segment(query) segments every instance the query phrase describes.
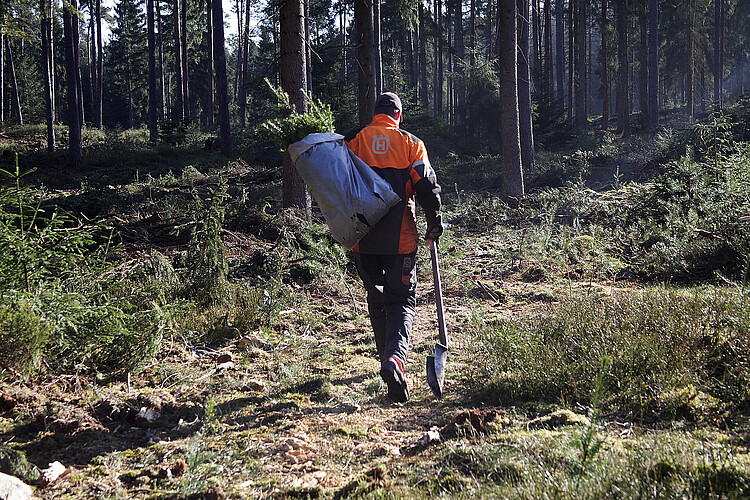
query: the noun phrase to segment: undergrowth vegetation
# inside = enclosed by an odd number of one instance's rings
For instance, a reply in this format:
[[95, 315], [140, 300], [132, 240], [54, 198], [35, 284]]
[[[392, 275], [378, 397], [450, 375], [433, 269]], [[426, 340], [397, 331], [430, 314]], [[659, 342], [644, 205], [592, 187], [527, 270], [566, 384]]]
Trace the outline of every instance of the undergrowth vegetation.
[[665, 424], [675, 419], [718, 421], [728, 415], [745, 414], [750, 408], [750, 340], [747, 336], [750, 324], [745, 295], [718, 289], [675, 290], [649, 289], [643, 292], [616, 292], [609, 296], [597, 294], [568, 297], [558, 305], [523, 319], [498, 321], [494, 324], [476, 323], [475, 332], [485, 348], [482, 358], [483, 371], [492, 383], [486, 388], [488, 397], [502, 405], [535, 402], [587, 407], [591, 405], [597, 378], [601, 376], [600, 405], [608, 416], [650, 424], [659, 422]]
[[[711, 115], [707, 122], [698, 123], [678, 134], [664, 134], [665, 144], [654, 149], [678, 156], [666, 162], [647, 182], [622, 182], [618, 165], [613, 166], [612, 179], [608, 189], [595, 191], [583, 182], [595, 168], [591, 163], [598, 156], [580, 151], [553, 161], [552, 171], [564, 162], [567, 166], [558, 175], [565, 179], [559, 187], [542, 187], [513, 205], [488, 192], [458, 194], [456, 208], [450, 219], [457, 231], [477, 232], [491, 230], [516, 232], [526, 248], [538, 251], [527, 256], [530, 260], [545, 261], [552, 255], [567, 255], [562, 264], [575, 266], [577, 262], [568, 250], [572, 241], [593, 240], [593, 245], [610, 259], [620, 261], [618, 276], [646, 281], [690, 282], [723, 281], [745, 286], [750, 252], [750, 200], [746, 195], [750, 188], [750, 143], [737, 139], [746, 133], [743, 124], [730, 121], [743, 119], [744, 115]], [[492, 168], [494, 163], [485, 161], [471, 168], [473, 177], [480, 179], [487, 167]], [[546, 184], [556, 184], [550, 178]]]
[[[24, 181], [30, 173], [16, 165], [14, 171], [1, 170], [7, 181], [0, 188], [0, 290], [4, 301], [0, 313], [0, 367], [8, 374], [27, 378], [47, 373], [99, 374], [102, 379], [114, 379], [140, 367], [162, 351], [164, 339], [176, 336], [190, 342], [221, 342], [245, 332], [274, 328], [279, 312], [295, 300], [290, 287], [310, 283], [322, 277], [320, 286], [340, 287], [346, 257], [320, 224], [306, 222], [293, 213], [267, 213], [268, 206], [251, 199], [244, 185], [229, 187], [223, 177], [210, 177], [188, 165], [177, 177], [171, 170], [155, 178], [148, 174], [131, 185], [114, 188], [83, 186], [80, 194], [57, 200], [78, 211], [78, 216], [48, 202], [49, 193]], [[183, 246], [168, 256], [156, 249], [133, 258], [123, 246], [123, 232], [139, 231], [144, 238]], [[252, 253], [230, 256], [221, 236], [227, 237], [226, 225], [249, 232], [259, 238]], [[162, 223], [168, 221], [166, 228], [149, 229], [148, 222]], [[123, 226], [126, 217], [137, 221], [133, 228]], [[108, 212], [118, 214], [113, 220], [101, 216]]]

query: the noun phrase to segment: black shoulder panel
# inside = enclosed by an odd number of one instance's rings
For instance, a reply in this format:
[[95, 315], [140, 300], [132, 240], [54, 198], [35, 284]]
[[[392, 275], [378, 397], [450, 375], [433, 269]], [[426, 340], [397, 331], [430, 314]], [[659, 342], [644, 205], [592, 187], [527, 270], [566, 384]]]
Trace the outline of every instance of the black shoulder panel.
[[409, 132], [399, 128], [399, 132], [410, 140], [415, 143], [419, 143], [423, 141], [414, 135]]
[[349, 142], [355, 138], [358, 133], [362, 131], [365, 127], [361, 127], [354, 129], [346, 133], [344, 137], [345, 141]]

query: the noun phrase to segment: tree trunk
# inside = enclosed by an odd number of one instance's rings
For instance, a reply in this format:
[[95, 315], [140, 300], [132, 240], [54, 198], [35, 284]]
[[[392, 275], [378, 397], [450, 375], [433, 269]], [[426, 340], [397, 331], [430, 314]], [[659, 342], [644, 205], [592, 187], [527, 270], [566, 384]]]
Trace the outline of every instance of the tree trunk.
[[147, 0], [147, 32], [148, 54], [148, 117], [149, 139], [154, 144], [158, 139], [157, 93], [156, 74], [156, 54], [155, 31], [154, 0]]
[[345, 0], [340, 0], [339, 12], [340, 26], [340, 65], [340, 81], [346, 86], [347, 74], [347, 52], [346, 47], [347, 43], [346, 24], [346, 5]]
[[101, 0], [95, 0], [96, 34], [96, 52], [97, 80], [94, 87], [94, 112], [93, 123], [97, 128], [102, 129], [103, 125], [103, 54], [101, 12]]
[[446, 87], [447, 100], [446, 107], [448, 123], [453, 126], [455, 123], [455, 92], [453, 75], [455, 60], [454, 34], [453, 23], [456, 0], [446, 0], [446, 31], [447, 41], [446, 45], [447, 49], [447, 64]]
[[551, 100], [553, 89], [552, 85], [554, 72], [553, 67], [552, 44], [552, 25], [551, 4], [551, 0], [545, 0], [544, 5], [544, 72], [542, 78], [543, 92], [546, 100]]
[[584, 4], [586, 24], [584, 32], [586, 45], [586, 60], [587, 58], [586, 67], [585, 92], [586, 96], [585, 101], [587, 117], [591, 114], [592, 105], [593, 101], [591, 80], [594, 73], [593, 62], [593, 27], [591, 22], [589, 22], [589, 12], [588, 7], [589, 3], [588, 2]]
[[603, 100], [602, 111], [602, 129], [606, 131], [609, 125], [609, 111], [610, 103], [609, 99], [610, 89], [608, 66], [609, 58], [607, 36], [609, 23], [608, 14], [607, 0], [602, 0], [601, 23], [600, 22], [602, 36], [601, 47], [601, 69], [600, 67]]
[[434, 95], [432, 102], [435, 109], [435, 115], [439, 118], [443, 118], [443, 24], [442, 17], [443, 5], [441, 0], [435, 0], [435, 68], [434, 81], [432, 85], [432, 91]]
[[557, 99], [560, 105], [564, 106], [565, 87], [564, 89], [565, 73], [565, 47], [564, 38], [565, 34], [564, 21], [564, 0], [555, 0], [555, 18], [556, 32], [555, 36], [556, 40], [556, 83]]
[[[539, 14], [539, 0], [530, 0], [530, 7], [531, 17], [529, 17], [529, 10], [527, 7], [523, 22], [528, 24], [530, 18], [533, 36], [531, 38], [533, 51], [527, 51], [532, 58], [532, 63], [531, 72], [533, 80], [536, 82], [538, 78], [542, 73], [541, 66], [542, 55], [541, 44], [541, 20]], [[517, 22], [521, 22], [520, 18]]]
[[73, 41], [75, 45], [74, 50], [75, 64], [77, 71], [77, 80], [78, 104], [78, 108], [80, 123], [82, 127], [85, 123], [85, 117], [83, 105], [83, 90], [81, 73], [79, 44], [80, 40], [79, 31], [79, 20], [78, 16], [74, 16], [72, 25], [73, 27]]
[[[303, 0], [283, 0], [280, 9], [281, 35], [281, 78], [283, 90], [290, 96], [290, 100], [299, 114], [307, 113], [307, 101], [305, 91], [307, 87], [306, 54], [304, 39], [304, 7]], [[288, 152], [286, 151], [282, 168], [283, 182], [283, 206], [301, 209], [309, 220], [311, 213], [311, 201], [305, 185], [293, 165]], [[358, 17], [358, 55], [361, 64], [363, 60], [372, 58], [372, 3], [366, 2], [364, 11], [369, 11], [369, 44], [363, 51], [362, 31], [360, 27], [362, 20]], [[367, 18], [368, 12], [362, 12], [363, 6], [354, 12]], [[360, 68], [360, 98], [362, 98], [362, 76]], [[371, 87], [367, 90], [371, 93], [374, 87], [374, 82], [370, 80]], [[374, 104], [374, 98], [370, 96], [370, 110]], [[361, 110], [362, 102], [360, 100], [360, 120], [362, 117]]]
[[576, 127], [579, 133], [584, 135], [588, 132], [587, 87], [587, 67], [586, 24], [587, 26], [586, 17], [585, 2], [582, 0], [577, 0], [575, 8], [576, 22], [575, 39], [576, 49], [576, 66], [575, 77]]
[[405, 40], [409, 70], [409, 77], [408, 84], [414, 91], [414, 98], [415, 102], [419, 102], [419, 87], [418, 83], [419, 79], [419, 72], [417, 52], [418, 47], [417, 45], [418, 31], [419, 27], [415, 25], [415, 29], [407, 30], [405, 35], [406, 41]]
[[175, 62], [175, 108], [173, 114], [175, 121], [180, 122], [184, 121], [185, 117], [185, 101], [183, 81], [183, 72], [181, 36], [180, 5], [180, 0], [173, 0], [173, 7], [174, 56]]
[[213, 130], [215, 123], [214, 117], [215, 115], [215, 104], [214, 99], [215, 91], [214, 68], [214, 60], [213, 35], [214, 31], [213, 22], [213, 11], [212, 4], [213, 0], [206, 0], [207, 12], [207, 36], [208, 40], [207, 55], [208, 75], [205, 117], [206, 115], [206, 125], [209, 130]]
[[516, 0], [518, 13], [518, 33], [517, 76], [518, 98], [519, 124], [521, 154], [523, 171], [531, 171], [535, 162], [534, 140], [533, 133], [530, 67], [528, 63], [529, 57], [529, 31], [528, 14], [530, 5], [528, 0]]
[[235, 0], [235, 8], [237, 16], [237, 27], [238, 31], [237, 35], [238, 39], [238, 47], [237, 49], [239, 56], [235, 58], [236, 69], [235, 71], [233, 87], [233, 97], [236, 103], [238, 97], [239, 81], [241, 73], [241, 66], [243, 58], [242, 53], [244, 46], [241, 42], [244, 35], [244, 26], [242, 13], [244, 8], [244, 0]]
[[373, 10], [373, 56], [375, 83], [375, 96], [380, 95], [383, 91], [383, 72], [382, 49], [381, 18], [381, 5], [380, 0], [372, 0]]
[[486, 52], [487, 60], [496, 56], [495, 50], [496, 48], [496, 40], [493, 39], [493, 26], [498, 23], [493, 17], [496, 13], [497, 9], [492, 0], [487, 0], [485, 28]]
[[155, 0], [155, 5], [157, 21], [158, 35], [157, 41], [158, 51], [158, 68], [160, 93], [159, 106], [161, 120], [167, 118], [167, 110], [165, 80], [163, 46], [163, 27], [161, 17], [161, 13], [160, 0]]
[[[306, 78], [307, 86], [306, 91], [312, 96], [312, 46], [310, 22], [310, 0], [304, 0], [304, 16], [305, 38], [305, 49], [306, 53], [305, 57], [306, 63]], [[246, 23], [248, 27], [246, 41], [249, 40], [249, 16]], [[245, 68], [247, 64], [247, 47], [246, 45], [245, 58]], [[249, 12], [249, 6], [250, 2], [247, 2], [248, 6], [248, 14]], [[242, 76], [246, 78], [246, 74]]]
[[214, 31], [213, 38], [213, 47], [215, 63], [216, 79], [216, 95], [218, 108], [219, 126], [220, 128], [219, 137], [222, 154], [229, 157], [232, 153], [232, 144], [230, 126], [227, 71], [226, 70], [226, 57], [224, 35], [224, 24], [222, 2], [218, 0], [212, 4], [213, 22], [213, 27]]
[[23, 118], [20, 103], [20, 96], [16, 76], [13, 53], [10, 42], [10, 38], [6, 35], [5, 40], [5, 47], [7, 55], [7, 61], [9, 74], [11, 81], [12, 98], [13, 112], [19, 124], [23, 126]]
[[[239, 41], [242, 45], [239, 81], [237, 93], [237, 99], [239, 107], [240, 125], [242, 129], [246, 128], [247, 100], [247, 87], [249, 52], [249, 37], [250, 39], [249, 27], [251, 1], [245, 2], [245, 9], [244, 36]], [[310, 69], [308, 66], [307, 70], [309, 73]]]
[[573, 118], [575, 105], [574, 96], [576, 67], [575, 50], [576, 33], [575, 20], [575, 4], [582, 0], [569, 0], [568, 19], [568, 79], [567, 114], [568, 118]]
[[[56, 54], [57, 48], [57, 44], [54, 33], [55, 20], [55, 6], [54, 2], [50, 1], [50, 25], [49, 30], [50, 36], [50, 40], [49, 44], [50, 48], [49, 58], [50, 64], [51, 91], [53, 114], [53, 118], [55, 122], [60, 122], [60, 111], [58, 105], [58, 95], [59, 91], [58, 86], [58, 80], [56, 75], [57, 61]], [[101, 81], [101, 66], [98, 71], [99, 76], [99, 81]]]
[[469, 27], [470, 34], [469, 57], [469, 65], [473, 68], [476, 54], [476, 0], [470, 0]]
[[426, 27], [424, 19], [424, 5], [423, 0], [419, 0], [419, 8], [418, 12], [419, 20], [419, 41], [420, 93], [422, 107], [426, 110], [429, 104], [427, 71], [426, 54]]
[[714, 0], [714, 92], [714, 97], [715, 107], [720, 110], [723, 106], [723, 55], [724, 7], [723, 9], [724, 0]]
[[659, 0], [649, 0], [649, 99], [649, 127], [653, 129], [658, 126], [659, 107], [658, 100], [659, 79], [658, 60], [658, 22], [659, 16], [658, 12], [659, 4]]
[[5, 50], [4, 48], [5, 34], [0, 31], [0, 122], [5, 122], [5, 90], [4, 92], [5, 84]]
[[182, 0], [181, 5], [181, 33], [180, 31], [182, 50], [181, 48], [183, 71], [182, 69], [183, 98], [185, 120], [191, 121], [193, 116], [192, 109], [192, 105], [190, 97], [189, 74], [189, 61], [187, 39], [187, 22], [188, 0]]
[[618, 39], [618, 74], [617, 97], [617, 104], [618, 120], [617, 133], [621, 133], [625, 136], [630, 136], [630, 122], [629, 113], [630, 109], [629, 88], [628, 59], [627, 16], [627, 0], [616, 0], [616, 16]]
[[[705, 72], [705, 65], [701, 64], [700, 81], [700, 99], [701, 113], [705, 113], [706, 109], [706, 95]], [[741, 96], [741, 91], [740, 94]]]
[[[372, 121], [376, 88], [374, 63], [373, 59], [374, 49], [374, 28], [372, 0], [355, 0], [354, 4], [356, 28], [357, 46], [358, 92], [359, 123], [363, 127]], [[292, 3], [293, 0], [286, 0]]]
[[500, 78], [500, 95], [502, 104], [501, 115], [501, 132], [503, 171], [503, 193], [509, 197], [517, 197], [524, 194], [524, 187], [520, 140], [517, 71], [516, 11], [516, 0], [498, 0], [498, 34], [496, 48], [498, 67], [498, 74]]
[[638, 16], [640, 28], [639, 53], [639, 100], [641, 112], [641, 123], [645, 129], [648, 125], [648, 20], [646, 6], [647, 0], [639, 0], [638, 11]]
[[[273, 48], [274, 60], [279, 60], [281, 51], [280, 47], [280, 23], [274, 23], [274, 28], [279, 28], [279, 29], [272, 29], [273, 44]], [[276, 86], [280, 86], [280, 74], [279, 65], [274, 65], [275, 70], [274, 73], [274, 82]]]
[[75, 18], [71, 13], [71, 9], [77, 9], [77, 0], [71, 0], [63, 6], [63, 20], [65, 51], [65, 60], [67, 83], [68, 117], [69, 135], [69, 162], [71, 167], [76, 170], [81, 170], [82, 164], [81, 127], [78, 97], [78, 81], [79, 71], [76, 66], [77, 60], [75, 56], [74, 26]]
[[695, 67], [695, 10], [696, 12], [695, 0], [688, 0], [688, 39], [687, 48], [688, 52], [687, 57], [688, 64], [687, 73], [687, 86], [686, 90], [687, 106], [687, 112], [691, 119], [695, 117]]
[[130, 71], [128, 75], [127, 86], [127, 91], [128, 113], [128, 129], [133, 129], [135, 124], [134, 115], [134, 109], [133, 86], [133, 79]]
[[[45, 109], [45, 117], [47, 128], [47, 149], [51, 152], [55, 151], [56, 147], [54, 124], [54, 99], [53, 94], [54, 90], [53, 71], [51, 56], [52, 50], [51, 44], [52, 40], [51, 25], [51, 5], [45, 0], [40, 0], [40, 24], [41, 38], [42, 60], [42, 69], [44, 85]], [[0, 80], [0, 85], [2, 85], [2, 80]]]
[[89, 77], [87, 85], [89, 105], [87, 108], [87, 113], [93, 124], [94, 114], [94, 88], [97, 80], [95, 58], [96, 58], [95, 31], [96, 27], [95, 22], [94, 10], [95, 8], [93, 0], [88, 0], [89, 4], [89, 29], [87, 35], [87, 41], [86, 45], [88, 54], [88, 61]]
[[[458, 61], [465, 64], [465, 42], [464, 37], [462, 0], [456, 0], [455, 5], [455, 38], [454, 42]], [[454, 88], [456, 107], [456, 125], [463, 126], [466, 118], [466, 100], [463, 86], [454, 84]], [[463, 68], [454, 62], [454, 71], [458, 73], [463, 73]]]

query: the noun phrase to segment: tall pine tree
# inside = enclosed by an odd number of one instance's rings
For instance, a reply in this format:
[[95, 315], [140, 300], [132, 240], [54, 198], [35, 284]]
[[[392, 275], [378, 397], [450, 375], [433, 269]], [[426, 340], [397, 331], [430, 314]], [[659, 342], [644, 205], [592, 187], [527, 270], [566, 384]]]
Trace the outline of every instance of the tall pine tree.
[[120, 0], [115, 7], [113, 26], [105, 64], [109, 76], [110, 90], [107, 108], [111, 114], [110, 119], [130, 129], [145, 121], [148, 101], [148, 87], [147, 32], [143, 9], [143, 0]]

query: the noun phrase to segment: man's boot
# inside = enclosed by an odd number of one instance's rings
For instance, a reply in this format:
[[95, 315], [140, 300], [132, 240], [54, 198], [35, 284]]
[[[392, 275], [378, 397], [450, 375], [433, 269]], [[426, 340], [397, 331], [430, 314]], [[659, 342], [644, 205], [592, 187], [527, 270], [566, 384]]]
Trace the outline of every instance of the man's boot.
[[404, 375], [403, 362], [395, 356], [391, 356], [386, 360], [382, 362], [380, 374], [387, 385], [388, 389], [388, 396], [390, 400], [399, 403], [407, 402], [409, 394], [406, 380]]

